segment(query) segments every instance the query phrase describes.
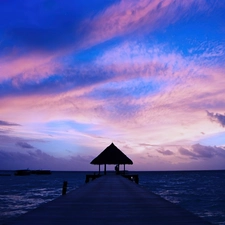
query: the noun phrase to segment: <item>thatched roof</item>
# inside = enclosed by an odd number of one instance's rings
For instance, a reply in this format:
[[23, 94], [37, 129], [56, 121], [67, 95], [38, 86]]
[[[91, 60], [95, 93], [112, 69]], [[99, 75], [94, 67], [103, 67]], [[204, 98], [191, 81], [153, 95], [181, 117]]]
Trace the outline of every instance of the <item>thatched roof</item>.
[[94, 159], [91, 162], [91, 164], [98, 164], [96, 165], [105, 164], [133, 164], [133, 162], [120, 150], [112, 143], [111, 145], [110, 145]]

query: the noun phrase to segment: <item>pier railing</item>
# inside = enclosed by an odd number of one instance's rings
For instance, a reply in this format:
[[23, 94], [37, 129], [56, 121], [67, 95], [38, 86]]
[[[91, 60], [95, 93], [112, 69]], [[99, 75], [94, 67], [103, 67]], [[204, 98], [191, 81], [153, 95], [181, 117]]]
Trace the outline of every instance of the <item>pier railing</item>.
[[[120, 173], [122, 174], [118, 174], [124, 177], [125, 178], [129, 179], [131, 181], [135, 182], [137, 185], [139, 182], [139, 176], [136, 174], [130, 174]], [[86, 175], [85, 183], [89, 183], [88, 182], [96, 179], [97, 178], [101, 177], [103, 175], [99, 174], [90, 174]]]
[[91, 180], [93, 180], [100, 177], [102, 175], [98, 174], [92, 174], [90, 175], [86, 175], [85, 183], [87, 183]]
[[122, 176], [136, 183], [137, 185], [139, 182], [139, 176], [136, 174], [122, 174]]

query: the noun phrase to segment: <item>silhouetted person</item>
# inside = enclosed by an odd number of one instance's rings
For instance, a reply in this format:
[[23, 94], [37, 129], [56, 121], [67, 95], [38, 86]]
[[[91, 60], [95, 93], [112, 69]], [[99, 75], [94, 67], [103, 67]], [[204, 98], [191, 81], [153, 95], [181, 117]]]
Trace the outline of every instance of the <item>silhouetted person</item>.
[[119, 165], [118, 163], [115, 167], [116, 174], [119, 174]]

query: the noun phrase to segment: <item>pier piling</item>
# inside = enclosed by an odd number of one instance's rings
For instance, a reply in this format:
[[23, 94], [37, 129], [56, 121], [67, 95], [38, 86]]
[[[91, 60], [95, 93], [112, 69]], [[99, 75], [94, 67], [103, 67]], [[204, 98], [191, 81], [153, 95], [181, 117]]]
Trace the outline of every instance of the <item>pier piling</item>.
[[64, 181], [63, 184], [62, 191], [62, 195], [66, 195], [68, 182], [66, 181]]

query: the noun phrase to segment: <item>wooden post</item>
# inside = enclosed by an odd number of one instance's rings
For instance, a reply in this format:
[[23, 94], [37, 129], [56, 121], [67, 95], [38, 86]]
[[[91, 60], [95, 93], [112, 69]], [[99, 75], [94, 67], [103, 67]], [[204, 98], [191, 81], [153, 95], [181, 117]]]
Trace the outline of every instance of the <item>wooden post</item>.
[[106, 164], [104, 164], [104, 175], [106, 175]]
[[68, 182], [66, 181], [64, 181], [63, 184], [62, 191], [62, 195], [66, 195], [67, 190], [67, 186]]
[[99, 165], [99, 176], [100, 174], [100, 163]]
[[124, 175], [125, 173], [125, 163], [124, 165]]

